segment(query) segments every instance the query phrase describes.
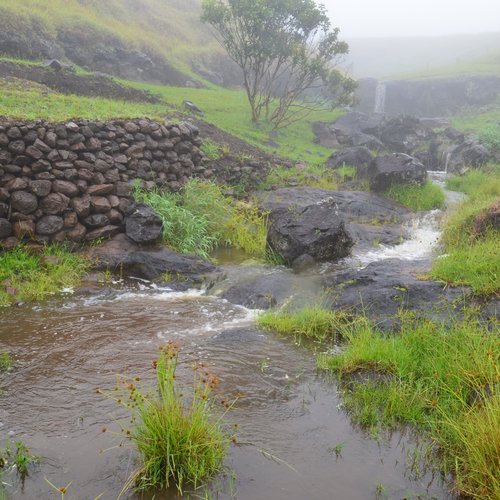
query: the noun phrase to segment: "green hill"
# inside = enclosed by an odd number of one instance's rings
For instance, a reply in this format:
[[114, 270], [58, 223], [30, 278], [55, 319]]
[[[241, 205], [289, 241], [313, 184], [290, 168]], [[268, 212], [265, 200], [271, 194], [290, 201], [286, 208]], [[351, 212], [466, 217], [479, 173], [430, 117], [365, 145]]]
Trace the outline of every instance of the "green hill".
[[[0, 54], [28, 59], [65, 58], [87, 68], [143, 80], [179, 83], [197, 72], [210, 80], [211, 74], [231, 69], [221, 49], [207, 28], [200, 21], [200, 0], [52, 0], [0, 0]], [[169, 77], [161, 78], [162, 73]]]

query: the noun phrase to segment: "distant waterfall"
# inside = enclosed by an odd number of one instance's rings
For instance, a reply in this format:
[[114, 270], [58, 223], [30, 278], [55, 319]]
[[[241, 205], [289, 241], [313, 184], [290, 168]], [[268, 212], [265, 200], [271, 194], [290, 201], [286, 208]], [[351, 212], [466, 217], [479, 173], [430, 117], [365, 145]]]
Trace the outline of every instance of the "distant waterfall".
[[378, 81], [377, 86], [376, 85], [375, 100], [374, 113], [385, 113], [386, 90], [386, 83]]

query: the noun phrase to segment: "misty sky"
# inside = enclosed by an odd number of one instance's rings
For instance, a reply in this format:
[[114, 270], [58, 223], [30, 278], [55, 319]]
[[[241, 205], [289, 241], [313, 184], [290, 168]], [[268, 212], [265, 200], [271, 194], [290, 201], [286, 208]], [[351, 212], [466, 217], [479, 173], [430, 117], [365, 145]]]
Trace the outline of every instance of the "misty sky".
[[333, 24], [341, 29], [341, 35], [345, 38], [355, 37], [416, 36], [431, 36], [455, 34], [493, 32], [500, 31], [500, 0], [318, 0], [328, 8]]

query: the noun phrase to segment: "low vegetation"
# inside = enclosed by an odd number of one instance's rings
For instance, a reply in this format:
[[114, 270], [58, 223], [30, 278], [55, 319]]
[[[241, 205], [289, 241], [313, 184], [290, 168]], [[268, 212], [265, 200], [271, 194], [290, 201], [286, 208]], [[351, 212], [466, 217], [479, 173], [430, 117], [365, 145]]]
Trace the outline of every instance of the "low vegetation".
[[281, 333], [294, 335], [296, 340], [303, 338], [316, 341], [336, 340], [347, 322], [348, 317], [343, 313], [336, 312], [325, 309], [318, 306], [312, 306], [295, 311], [269, 311], [264, 313], [258, 317], [257, 321], [260, 327]]
[[[30, 467], [40, 462], [40, 458], [32, 454], [27, 446], [21, 441], [17, 441], [13, 444], [8, 442], [4, 450], [0, 450], [0, 472], [11, 469], [15, 469], [21, 478], [22, 479], [28, 475]], [[2, 493], [1, 488], [0, 490], [0, 496]]]
[[8, 352], [2, 352], [0, 355], [0, 373], [3, 372], [10, 370], [12, 366], [12, 363], [11, 358]]
[[465, 192], [469, 197], [456, 207], [446, 220], [442, 240], [447, 253], [434, 261], [431, 274], [434, 279], [438, 279], [454, 285], [470, 285], [475, 294], [485, 296], [497, 294], [500, 290], [500, 261], [499, 257], [500, 239], [500, 231], [496, 228], [492, 227], [487, 215], [490, 209], [500, 196], [500, 168], [496, 166], [490, 166], [483, 170], [472, 170], [464, 176], [451, 178], [448, 182], [448, 188]]
[[0, 305], [5, 306], [18, 301], [30, 301], [41, 300], [50, 295], [58, 293], [61, 289], [75, 286], [80, 280], [88, 268], [88, 263], [81, 257], [67, 250], [63, 246], [48, 245], [39, 253], [35, 253], [28, 248], [20, 246], [11, 251], [0, 254]]
[[213, 390], [218, 384], [217, 378], [203, 366], [194, 366], [194, 384], [191, 390], [180, 386], [176, 378], [176, 371], [178, 364], [178, 350], [175, 345], [169, 344], [161, 350], [159, 358], [155, 364], [156, 374], [156, 387], [144, 393], [137, 385], [137, 379], [120, 378], [115, 391], [108, 393], [97, 390], [126, 408], [132, 417], [132, 427], [122, 428], [124, 434], [135, 446], [140, 456], [140, 467], [134, 472], [125, 486], [124, 491], [134, 485], [139, 490], [176, 486], [181, 495], [186, 486], [197, 488], [208, 479], [222, 470], [223, 461], [232, 439], [223, 427], [223, 416], [215, 417]]
[[444, 207], [445, 197], [443, 190], [438, 186], [427, 180], [423, 186], [415, 184], [395, 184], [383, 193], [385, 196], [413, 210], [420, 211], [430, 210]]
[[259, 318], [259, 325], [281, 332], [322, 341], [343, 339], [346, 348], [340, 353], [322, 353], [317, 356], [318, 366], [337, 375], [343, 392], [343, 405], [355, 422], [375, 433], [384, 428], [393, 429], [406, 425], [428, 437], [429, 449], [422, 456], [434, 461], [447, 474], [454, 474], [456, 491], [474, 498], [493, 499], [500, 496], [500, 481], [498, 476], [500, 451], [500, 395], [498, 388], [500, 346], [498, 325], [482, 324], [470, 310], [463, 320], [445, 324], [417, 318], [409, 314], [400, 314], [400, 333], [389, 336], [379, 331], [364, 317], [348, 318], [341, 314], [316, 307], [291, 313], [269, 312]]
[[158, 191], [146, 192], [137, 187], [135, 191], [135, 199], [152, 207], [163, 220], [163, 240], [175, 250], [184, 253], [192, 253], [207, 258], [215, 248], [222, 245], [231, 246], [259, 258], [264, 258], [266, 254], [267, 216], [256, 208], [241, 202], [236, 202], [222, 193], [222, 188], [213, 182], [193, 178], [189, 180], [180, 194], [165, 193]]
[[274, 187], [295, 186], [306, 186], [324, 189], [328, 189], [337, 190], [339, 185], [338, 179], [333, 170], [321, 164], [304, 164], [289, 168], [281, 166], [275, 166], [271, 168], [266, 178], [259, 186], [260, 189], [266, 190]]

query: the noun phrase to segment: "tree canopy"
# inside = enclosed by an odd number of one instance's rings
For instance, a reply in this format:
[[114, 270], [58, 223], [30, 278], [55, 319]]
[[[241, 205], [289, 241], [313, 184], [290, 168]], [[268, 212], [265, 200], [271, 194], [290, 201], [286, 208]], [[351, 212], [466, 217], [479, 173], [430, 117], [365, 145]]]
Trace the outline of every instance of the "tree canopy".
[[216, 36], [231, 58], [242, 68], [244, 85], [251, 109], [253, 121], [257, 122], [263, 117], [272, 123], [276, 129], [302, 117], [316, 107], [324, 106], [326, 102], [335, 103], [345, 101], [355, 87], [354, 81], [341, 73], [336, 67], [340, 57], [348, 52], [348, 44], [338, 39], [339, 29], [333, 28], [324, 6], [318, 5], [312, 0], [203, 0], [202, 20], [214, 27]]

